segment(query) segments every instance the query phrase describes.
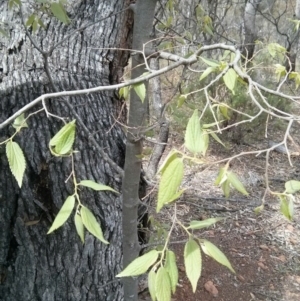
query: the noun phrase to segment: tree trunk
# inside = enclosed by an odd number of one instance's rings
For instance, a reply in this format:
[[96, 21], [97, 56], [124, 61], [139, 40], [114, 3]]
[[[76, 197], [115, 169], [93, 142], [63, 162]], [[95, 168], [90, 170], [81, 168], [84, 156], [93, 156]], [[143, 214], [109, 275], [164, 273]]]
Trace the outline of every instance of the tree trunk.
[[[67, 196], [73, 193], [73, 185], [70, 180], [66, 182], [71, 172], [70, 158], [59, 158], [51, 156], [48, 147], [49, 140], [64, 125], [59, 119], [49, 117], [44, 112], [33, 115], [28, 121], [29, 128], [23, 130], [14, 139], [23, 148], [27, 165], [21, 190], [11, 174], [5, 154], [5, 146], [0, 147], [0, 300], [41, 301], [69, 300], [76, 301], [98, 300], [115, 301], [123, 299], [122, 285], [115, 275], [121, 271], [122, 247], [122, 222], [121, 217], [122, 199], [109, 192], [94, 192], [85, 188], [80, 191], [81, 202], [92, 211], [101, 224], [104, 236], [110, 245], [105, 245], [87, 232], [84, 245], [74, 230], [73, 213], [67, 223], [50, 235], [45, 235]], [[72, 35], [53, 51], [49, 59], [49, 70], [55, 87], [60, 91], [114, 84], [118, 81], [128, 57], [125, 52], [107, 50], [108, 47], [130, 48], [127, 39], [130, 34], [132, 14], [126, 11], [106, 19]], [[1, 51], [2, 63], [0, 89], [0, 123], [26, 104], [42, 94], [53, 91], [45, 70], [45, 62], [41, 53], [34, 48], [25, 33], [17, 11], [8, 11], [7, 1], [1, 1], [1, 20], [12, 26], [10, 39], [1, 37]], [[125, 153], [125, 137], [121, 128], [114, 120], [119, 116], [123, 123], [126, 117], [125, 111], [120, 114], [121, 102], [113, 92], [107, 92], [47, 101], [46, 106], [50, 113], [73, 120], [78, 115], [96, 142], [119, 167], [123, 168]], [[112, 0], [108, 1], [74, 1], [72, 7], [71, 24], [67, 26], [52, 18], [45, 22], [46, 30], [40, 29], [37, 34], [32, 34], [32, 38], [45, 52], [50, 47], [63, 39], [75, 29], [122, 10], [127, 6], [129, 1]], [[78, 180], [89, 179], [108, 185], [120, 192], [122, 178], [100, 154], [88, 135], [84, 131], [80, 123], [76, 121], [77, 127], [76, 134], [75, 149], [79, 151], [75, 156], [75, 172]], [[10, 126], [0, 132], [0, 142], [11, 136], [14, 129]], [[25, 20], [28, 15], [26, 8], [22, 7]], [[32, 112], [43, 107], [39, 104]]]
[[246, 4], [244, 15], [244, 38], [242, 54], [244, 60], [251, 60], [253, 56], [255, 47], [255, 41], [257, 37], [255, 22], [256, 22], [256, 14], [258, 6], [260, 0], [248, 0]]

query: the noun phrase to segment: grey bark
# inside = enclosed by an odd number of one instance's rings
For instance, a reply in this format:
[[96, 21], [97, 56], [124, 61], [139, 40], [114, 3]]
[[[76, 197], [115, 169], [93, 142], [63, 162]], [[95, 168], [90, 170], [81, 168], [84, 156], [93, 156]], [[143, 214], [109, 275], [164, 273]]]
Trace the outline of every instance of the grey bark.
[[245, 59], [250, 60], [252, 59], [254, 53], [255, 45], [255, 41], [257, 37], [255, 22], [256, 22], [256, 14], [258, 6], [258, 5], [261, 0], [248, 0], [246, 4], [244, 15], [244, 34], [243, 49], [242, 54]]
[[[71, 171], [70, 158], [53, 158], [48, 149], [49, 139], [64, 125], [55, 118], [47, 119], [45, 113], [38, 113], [28, 120], [29, 128], [22, 131], [15, 139], [24, 151], [27, 165], [22, 188], [18, 188], [17, 184], [10, 171], [5, 154], [4, 145], [0, 147], [0, 301], [47, 301], [70, 300], [74, 301], [123, 300], [122, 284], [114, 276], [121, 271], [122, 247], [122, 225], [121, 221], [122, 199], [108, 192], [93, 192], [88, 189], [81, 189], [80, 194], [82, 203], [90, 209], [101, 223], [105, 238], [109, 241], [110, 245], [105, 245], [87, 233], [84, 246], [76, 233], [73, 221], [73, 214], [67, 223], [50, 235], [46, 234], [54, 218], [67, 196], [73, 193], [71, 181], [64, 183]], [[130, 18], [128, 12], [123, 12], [73, 35], [55, 49], [49, 59], [49, 71], [58, 90], [69, 90], [117, 83], [127, 60], [127, 54], [123, 52], [115, 52], [103, 48], [113, 47], [130, 48], [126, 41], [130, 31]], [[2, 59], [0, 90], [0, 123], [18, 109], [40, 95], [52, 91], [45, 70], [43, 57], [33, 46], [24, 32], [17, 10], [7, 11], [7, 2], [2, 2], [0, 16], [10, 30], [11, 35], [10, 39], [1, 38], [0, 50]], [[67, 100], [51, 100], [45, 104], [50, 112], [63, 117], [74, 118], [66, 101], [73, 107], [97, 142], [117, 165], [123, 169], [125, 152], [125, 137], [122, 130], [114, 120], [119, 114], [121, 102], [112, 91], [80, 97], [71, 97]], [[73, 30], [123, 9], [128, 3], [116, 0], [99, 1], [72, 1], [72, 25], [66, 26], [53, 19], [46, 21], [47, 30], [41, 30], [33, 37], [38, 45], [45, 50], [64, 38]], [[75, 168], [78, 180], [91, 179], [108, 185], [120, 191], [121, 187], [121, 178], [101, 156], [77, 122], [77, 131], [75, 149], [79, 151], [75, 156]], [[10, 136], [14, 131], [9, 127], [0, 132], [1, 140]], [[127, 117], [121, 113], [122, 122]], [[26, 18], [26, 7], [23, 12]]]
[[[123, 183], [122, 189], [123, 193], [123, 267], [125, 267], [137, 257], [140, 251], [137, 233], [137, 227], [139, 199], [139, 185], [141, 174], [141, 160], [137, 158], [142, 152], [142, 138], [140, 135], [147, 119], [148, 100], [146, 98], [143, 104], [140, 99], [132, 88], [130, 96], [130, 100], [126, 149], [126, 154]], [[143, 50], [143, 44], [149, 41], [153, 22], [156, 0], [138, 0], [133, 8], [134, 14], [133, 45], [133, 50]], [[127, 277], [123, 279], [124, 287], [124, 300], [129, 301], [137, 301], [137, 278]], [[136, 78], [142, 75], [145, 71], [144, 58], [139, 52], [132, 56], [132, 70], [131, 74], [132, 78]]]

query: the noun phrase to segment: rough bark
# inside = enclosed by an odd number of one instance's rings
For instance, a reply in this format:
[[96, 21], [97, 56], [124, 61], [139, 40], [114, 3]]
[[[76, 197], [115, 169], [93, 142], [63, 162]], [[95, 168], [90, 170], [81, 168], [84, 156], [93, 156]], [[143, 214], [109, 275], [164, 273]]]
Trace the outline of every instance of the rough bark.
[[[50, 235], [46, 234], [54, 218], [67, 196], [72, 194], [72, 182], [65, 182], [71, 171], [70, 158], [53, 158], [48, 149], [49, 139], [63, 126], [62, 122], [54, 118], [47, 118], [44, 112], [31, 117], [28, 122], [29, 128], [23, 130], [15, 139], [24, 151], [27, 165], [22, 188], [20, 190], [11, 174], [5, 155], [4, 145], [0, 147], [0, 300], [41, 301], [72, 300], [77, 301], [111, 300], [123, 300], [122, 284], [114, 277], [121, 270], [122, 248], [121, 198], [107, 192], [97, 193], [85, 188], [80, 191], [81, 200], [95, 215], [101, 224], [105, 237], [111, 244], [105, 245], [87, 233], [84, 246], [76, 233], [72, 216], [66, 224]], [[70, 90], [116, 83], [128, 56], [123, 52], [111, 51], [103, 48], [111, 47], [130, 48], [126, 41], [130, 31], [130, 12], [122, 12], [73, 35], [55, 49], [49, 59], [49, 71], [58, 90]], [[2, 0], [0, 16], [12, 27], [10, 39], [1, 38], [1, 53], [2, 61], [0, 89], [0, 123], [18, 109], [40, 95], [52, 91], [45, 71], [43, 57], [32, 45], [23, 29], [17, 10], [8, 11], [7, 2]], [[59, 99], [51, 100], [46, 103], [48, 110], [53, 114], [64, 117], [74, 118], [66, 101], [73, 107], [100, 146], [118, 166], [123, 167], [125, 152], [125, 138], [122, 130], [114, 120], [119, 114], [121, 102], [112, 91], [79, 97], [71, 97], [66, 100]], [[46, 21], [47, 30], [41, 30], [33, 37], [37, 44], [45, 50], [64, 38], [75, 29], [121, 10], [128, 5], [127, 1], [110, 0], [106, 1], [72, 1], [72, 24], [67, 26], [53, 19]], [[75, 149], [79, 151], [75, 156], [75, 168], [78, 180], [92, 179], [110, 186], [120, 191], [121, 187], [121, 178], [101, 156], [77, 122], [77, 131]], [[0, 141], [14, 133], [11, 126], [0, 132]], [[23, 14], [26, 18], [26, 6]], [[124, 121], [125, 114], [120, 114]]]

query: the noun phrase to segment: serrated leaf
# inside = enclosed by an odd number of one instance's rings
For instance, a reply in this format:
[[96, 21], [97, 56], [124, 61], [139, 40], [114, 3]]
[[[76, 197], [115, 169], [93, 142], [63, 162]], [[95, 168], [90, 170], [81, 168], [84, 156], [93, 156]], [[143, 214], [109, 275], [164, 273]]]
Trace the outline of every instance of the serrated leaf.
[[200, 229], [208, 227], [214, 224], [219, 221], [223, 220], [225, 218], [210, 218], [200, 221], [192, 221], [191, 220], [190, 225], [187, 229]]
[[50, 146], [55, 147], [55, 153], [61, 155], [67, 154], [71, 151], [75, 138], [75, 130], [76, 126], [75, 124], [76, 120], [74, 120], [64, 125], [61, 129], [50, 141]]
[[198, 114], [198, 110], [195, 110], [192, 116], [189, 120], [187, 126], [185, 136], [185, 145], [189, 151], [193, 153], [194, 154], [201, 153], [205, 153], [206, 150], [208, 145], [207, 141], [204, 136], [204, 134], [201, 128], [199, 119]]
[[293, 202], [292, 198], [289, 198], [289, 201], [285, 195], [281, 195], [279, 196], [280, 200], [280, 212], [290, 221], [292, 221], [294, 213], [294, 209]]
[[63, 225], [67, 220], [72, 212], [73, 209], [75, 204], [75, 198], [72, 194], [72, 196], [68, 196], [60, 210], [55, 218], [55, 219], [50, 228], [47, 234], [49, 234]]
[[25, 120], [25, 116], [24, 113], [20, 115], [14, 120], [13, 125], [13, 126], [15, 129], [22, 128], [27, 128], [28, 126]]
[[171, 289], [169, 276], [165, 268], [164, 267], [160, 267], [157, 272], [156, 277], [155, 286], [156, 296], [158, 301], [170, 301], [171, 299]]
[[292, 180], [291, 180], [285, 183], [285, 185], [286, 193], [293, 194], [300, 190], [300, 181]]
[[200, 57], [201, 60], [208, 65], [212, 67], [219, 67], [220, 64], [216, 61], [207, 59], [202, 57]]
[[24, 174], [26, 166], [25, 159], [23, 152], [19, 145], [15, 142], [11, 140], [9, 140], [6, 145], [6, 153], [10, 168], [11, 171], [13, 175], [18, 183], [18, 184], [21, 189]]
[[222, 251], [212, 243], [210, 241], [204, 240], [202, 241], [201, 242], [201, 247], [204, 253], [212, 258], [221, 264], [225, 266], [229, 269], [234, 273], [236, 273], [235, 272], [231, 265], [229, 261]]
[[131, 277], [140, 275], [146, 273], [146, 272], [157, 260], [159, 254], [157, 250], [152, 250], [147, 253], [139, 257], [134, 260], [120, 273], [115, 277], [127, 277], [131, 276]]
[[194, 294], [195, 293], [197, 286], [198, 281], [200, 277], [202, 268], [202, 259], [200, 250], [199, 246], [195, 240], [190, 239], [186, 244], [185, 246], [184, 253], [184, 261], [186, 273], [188, 278], [191, 283], [193, 290]]
[[170, 280], [171, 289], [173, 294], [175, 293], [177, 284], [178, 284], [178, 269], [176, 263], [176, 257], [174, 252], [170, 250], [167, 250], [166, 253], [166, 259], [165, 268], [168, 273]]
[[178, 158], [174, 158], [162, 174], [160, 181], [158, 193], [157, 207], [156, 211], [159, 212], [163, 206], [163, 205], [167, 203], [173, 198], [177, 191], [181, 183], [183, 177], [184, 167], [182, 160]]
[[151, 270], [148, 275], [148, 287], [149, 291], [152, 301], [156, 301], [156, 295], [155, 286], [156, 278], [156, 274], [154, 270]]
[[133, 87], [136, 93], [141, 100], [143, 104], [144, 101], [146, 96], [146, 88], [144, 83], [139, 83], [141, 84], [137, 84], [133, 85]]
[[69, 23], [69, 19], [65, 10], [65, 9], [61, 3], [53, 2], [50, 7], [51, 10], [54, 16], [59, 20], [65, 24], [67, 24]]
[[228, 172], [227, 174], [227, 178], [230, 183], [234, 188], [240, 192], [245, 195], [248, 195], [248, 193], [241, 182], [240, 181], [236, 175], [232, 172]]
[[202, 74], [199, 79], [199, 81], [200, 81], [207, 77], [210, 73], [214, 72], [216, 67], [208, 67]]
[[79, 185], [91, 188], [94, 190], [99, 191], [111, 191], [116, 193], [120, 193], [118, 192], [109, 186], [99, 183], [95, 182], [91, 180], [83, 180], [77, 185]]
[[105, 244], [108, 244], [108, 241], [105, 240], [103, 234], [100, 224], [97, 222], [96, 218], [93, 214], [87, 207], [83, 206], [82, 205], [80, 212], [83, 224], [89, 232]]
[[233, 95], [234, 94], [234, 90], [236, 82], [237, 76], [237, 75], [234, 69], [230, 68], [229, 69], [223, 77], [224, 82], [228, 89], [232, 91]]
[[74, 220], [77, 233], [79, 236], [82, 242], [83, 244], [84, 242], [84, 226], [80, 215], [79, 214], [75, 214]]

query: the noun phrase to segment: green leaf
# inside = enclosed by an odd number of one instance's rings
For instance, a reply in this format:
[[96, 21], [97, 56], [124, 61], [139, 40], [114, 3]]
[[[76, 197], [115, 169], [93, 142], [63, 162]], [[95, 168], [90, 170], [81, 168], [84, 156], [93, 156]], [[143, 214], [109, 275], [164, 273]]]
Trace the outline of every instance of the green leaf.
[[163, 206], [165, 204], [171, 201], [172, 200], [180, 185], [183, 177], [184, 167], [182, 160], [178, 158], [175, 158], [167, 167], [165, 171], [162, 173], [162, 177], [161, 177], [159, 186], [158, 195], [157, 207], [156, 211], [159, 212]]
[[15, 142], [11, 140], [9, 140], [6, 145], [6, 155], [9, 163], [10, 169], [13, 175], [17, 181], [20, 188], [21, 188], [24, 174], [26, 166], [25, 159], [23, 152], [19, 145]]
[[283, 58], [283, 54], [287, 53], [286, 52], [286, 49], [282, 46], [277, 43], [270, 43], [267, 48], [268, 48], [268, 50], [270, 54], [273, 58], [276, 58], [276, 56], [281, 59]]
[[264, 209], [264, 205], [263, 204], [259, 206], [254, 209], [254, 213], [257, 214], [258, 214]]
[[183, 189], [179, 191], [174, 194], [167, 203], [168, 204], [174, 201], [179, 198], [186, 189]]
[[209, 218], [202, 221], [192, 221], [190, 222], [190, 226], [186, 229], [200, 229], [208, 227], [214, 224], [219, 221], [223, 220], [225, 218]]
[[202, 74], [199, 79], [199, 81], [200, 81], [207, 77], [210, 73], [214, 72], [216, 67], [208, 67]]
[[202, 259], [200, 250], [199, 246], [195, 240], [190, 239], [186, 244], [185, 246], [184, 253], [184, 260], [186, 272], [188, 278], [191, 283], [193, 290], [194, 294], [195, 293], [197, 286], [198, 281], [200, 277], [202, 268]]
[[228, 172], [227, 174], [227, 178], [230, 183], [234, 188], [240, 192], [245, 195], [248, 195], [248, 193], [245, 189], [243, 185], [239, 180], [237, 176], [232, 172]]
[[219, 105], [218, 108], [221, 114], [228, 120], [230, 120], [230, 118], [228, 114], [228, 107], [223, 105]]
[[27, 27], [30, 27], [34, 21], [36, 16], [34, 15], [36, 14], [34, 14], [30, 15], [30, 16], [27, 20], [25, 24]]
[[208, 145], [207, 138], [201, 128], [199, 119], [198, 114], [198, 110], [196, 109], [193, 114], [191, 118], [189, 119], [185, 135], [185, 145], [189, 151], [190, 151], [194, 154], [201, 153], [205, 153]]
[[293, 194], [300, 190], [300, 181], [292, 180], [291, 180], [285, 183], [285, 185], [286, 193]]
[[275, 74], [277, 74], [277, 81], [279, 82], [281, 77], [284, 77], [285, 76], [287, 71], [286, 70], [285, 66], [283, 66], [280, 64], [275, 64], [276, 69], [275, 70]]
[[154, 270], [151, 270], [148, 275], [148, 287], [149, 291], [152, 301], [156, 301], [156, 293], [155, 288], [156, 278], [156, 274]]
[[290, 221], [294, 220], [293, 219], [294, 214], [294, 210], [293, 199], [291, 198], [289, 198], [289, 201], [285, 195], [281, 195], [279, 196], [280, 200], [280, 212]]
[[213, 132], [209, 132], [211, 131], [207, 132], [209, 133], [209, 136], [210, 134], [213, 138], [214, 139], [219, 143], [225, 147], [226, 149], [226, 146], [217, 135]]
[[146, 273], [146, 272], [157, 260], [159, 253], [157, 250], [152, 250], [147, 253], [139, 257], [134, 260], [120, 273], [115, 277], [127, 277], [131, 276], [131, 277], [140, 275]]
[[74, 207], [75, 202], [75, 198], [73, 194], [72, 196], [68, 196], [60, 210], [55, 218], [54, 223], [53, 221], [52, 225], [47, 233], [48, 234], [49, 234], [60, 227], [66, 222], [70, 215]]
[[100, 224], [97, 221], [95, 217], [91, 211], [87, 208], [84, 206], [82, 206], [80, 212], [83, 224], [89, 232], [105, 244], [108, 244], [108, 241], [105, 240], [103, 234]]
[[201, 240], [201, 247], [204, 253], [212, 258], [221, 264], [225, 266], [234, 273], [236, 273], [235, 272], [231, 265], [229, 261], [222, 251], [209, 241], [205, 240]]
[[129, 98], [128, 97], [130, 88], [127, 86], [120, 88], [119, 92], [119, 96], [124, 98], [125, 99]]
[[111, 191], [116, 193], [120, 193], [118, 192], [109, 186], [99, 183], [97, 183], [91, 180], [83, 180], [77, 185], [79, 185], [91, 188], [94, 190], [98, 191], [102, 191], [106, 190]]
[[176, 257], [174, 252], [170, 250], [167, 250], [166, 253], [166, 259], [165, 268], [168, 273], [170, 279], [171, 289], [173, 294], [175, 293], [177, 284], [178, 284], [178, 269], [176, 263]]
[[141, 84], [137, 84], [133, 85], [133, 87], [136, 93], [141, 100], [142, 102], [143, 103], [145, 99], [146, 95], [146, 91], [145, 84], [143, 83], [139, 83]]
[[234, 94], [234, 90], [236, 82], [237, 76], [237, 75], [234, 69], [230, 68], [229, 69], [223, 77], [224, 82], [228, 89], [232, 91], [233, 95]]
[[220, 168], [219, 175], [218, 173], [217, 179], [216, 179], [214, 184], [217, 185], [222, 185], [227, 179], [227, 175], [228, 165], [224, 166], [226, 167]]
[[82, 242], [83, 244], [84, 242], [84, 226], [80, 215], [79, 214], [75, 214], [74, 220], [75, 224], [76, 230]]
[[160, 267], [157, 272], [156, 277], [155, 286], [156, 296], [158, 301], [171, 301], [171, 288], [169, 276], [165, 268], [164, 267]]
[[177, 104], [177, 108], [180, 108], [184, 103], [187, 98], [187, 95], [181, 95], [178, 97]]
[[207, 59], [202, 57], [200, 57], [203, 62], [212, 67], [219, 67], [220, 64], [216, 61]]
[[68, 24], [70, 22], [66, 12], [65, 9], [61, 3], [53, 2], [50, 7], [51, 10], [54, 16], [59, 20], [65, 24]]
[[63, 126], [63, 127], [50, 141], [50, 146], [55, 147], [55, 153], [60, 155], [64, 155], [70, 152], [72, 148], [75, 138], [75, 130], [76, 126], [75, 124], [76, 120], [74, 120]]
[[221, 187], [226, 198], [228, 198], [230, 194], [230, 182], [227, 180], [223, 182], [221, 186]]
[[167, 168], [170, 163], [175, 159], [178, 158], [177, 153], [178, 153], [177, 150], [173, 150], [175, 149], [171, 150], [160, 167], [157, 173], [158, 175], [161, 171], [163, 173]]
[[14, 120], [13, 125], [13, 126], [15, 129], [22, 128], [27, 128], [28, 126], [26, 122], [24, 113], [20, 115]]

